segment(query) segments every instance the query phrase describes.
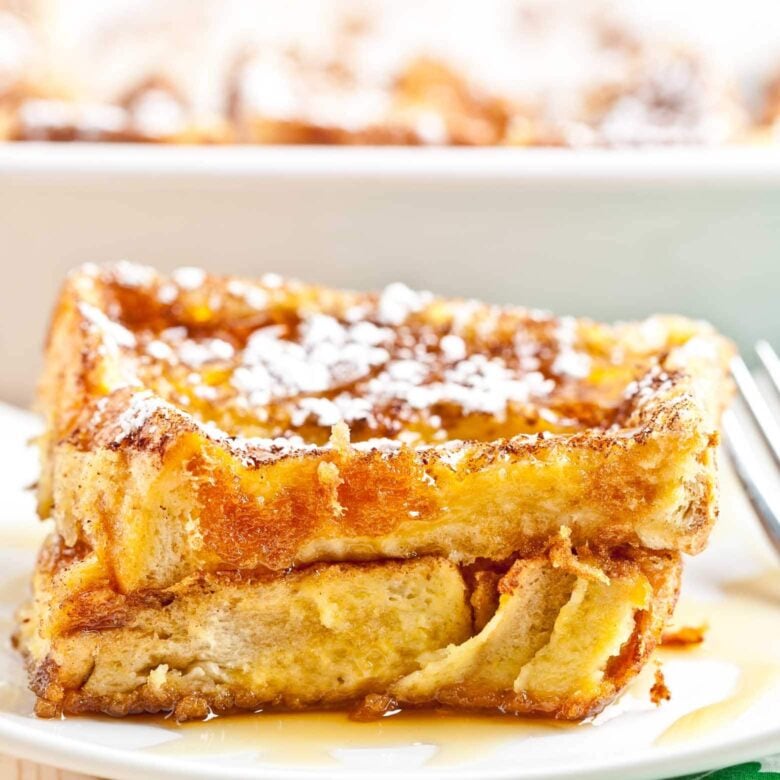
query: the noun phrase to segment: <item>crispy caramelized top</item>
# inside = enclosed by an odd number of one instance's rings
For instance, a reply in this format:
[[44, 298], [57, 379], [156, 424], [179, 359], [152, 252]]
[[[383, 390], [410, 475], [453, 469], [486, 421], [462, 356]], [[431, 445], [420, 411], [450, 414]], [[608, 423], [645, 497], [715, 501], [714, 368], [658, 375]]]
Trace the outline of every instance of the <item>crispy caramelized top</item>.
[[[268, 274], [255, 281], [208, 276], [197, 268], [181, 268], [166, 278], [148, 268], [123, 262], [109, 267], [83, 267], [67, 281], [74, 295], [64, 297], [95, 349], [85, 388], [89, 397], [104, 396], [123, 388], [135, 388], [110, 433], [118, 443], [153, 415], [173, 405], [221, 436], [269, 440], [281, 450], [327, 444], [334, 425], [346, 423], [351, 441], [371, 447], [440, 444], [462, 439], [491, 441], [521, 434], [567, 433], [620, 426], [652, 390], [674, 381], [678, 369], [664, 365], [671, 353], [683, 346], [692, 356], [716, 350], [709, 327], [676, 318], [654, 318], [640, 325], [611, 326], [524, 309], [491, 306], [468, 300], [446, 300], [393, 283], [376, 295], [316, 288]], [[94, 422], [104, 428], [105, 401]]]
[[331, 290], [266, 275], [257, 281], [210, 276], [198, 269], [182, 268], [167, 278], [146, 267], [122, 264], [81, 268], [69, 277], [54, 314], [41, 389], [41, 406], [47, 416], [39, 491], [39, 514], [54, 517], [69, 545], [82, 538], [98, 550], [125, 591], [172, 582], [189, 572], [222, 568], [279, 570], [321, 560], [358, 560], [436, 553], [464, 562], [531, 551], [567, 524], [574, 543], [625, 544], [698, 552], [717, 514], [714, 459], [719, 412], [730, 394], [724, 368], [732, 348], [707, 325], [669, 316], [613, 326], [526, 310], [439, 298], [395, 284], [376, 294]]

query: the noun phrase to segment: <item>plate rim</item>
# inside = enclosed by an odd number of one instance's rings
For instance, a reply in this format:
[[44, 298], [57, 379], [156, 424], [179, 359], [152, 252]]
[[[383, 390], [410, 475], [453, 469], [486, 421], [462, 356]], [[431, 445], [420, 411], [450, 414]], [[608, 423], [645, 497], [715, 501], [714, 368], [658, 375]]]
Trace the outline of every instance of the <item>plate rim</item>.
[[[364, 768], [341, 766], [310, 768], [261, 765], [221, 768], [210, 762], [199, 765], [196, 761], [88, 743], [71, 737], [32, 730], [6, 718], [0, 718], [0, 749], [18, 758], [45, 763], [72, 771], [102, 775], [118, 780], [134, 780], [148, 776], [149, 771], [162, 780], [333, 780], [360, 775]], [[715, 769], [759, 759], [780, 751], [780, 722], [765, 731], [724, 742], [721, 730], [714, 733], [721, 738], [697, 742], [691, 750], [680, 747], [658, 748], [658, 755], [649, 759], [619, 759], [583, 769], [567, 765], [520, 775], [512, 768], [497, 770], [479, 767], [479, 780], [552, 780], [559, 777], [575, 780], [655, 780]], [[475, 768], [428, 767], [423, 766], [403, 769], [410, 779], [417, 777], [427, 780], [473, 780]], [[371, 773], [374, 780], [397, 780], [399, 768], [381, 769], [374, 768]]]

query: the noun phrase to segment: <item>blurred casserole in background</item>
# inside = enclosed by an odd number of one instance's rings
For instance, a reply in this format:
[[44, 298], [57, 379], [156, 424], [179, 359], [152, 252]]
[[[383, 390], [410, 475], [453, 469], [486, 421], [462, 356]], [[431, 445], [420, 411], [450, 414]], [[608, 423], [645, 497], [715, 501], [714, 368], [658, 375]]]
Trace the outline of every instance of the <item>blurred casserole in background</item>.
[[5, 3], [0, 19], [0, 136], [8, 140], [105, 141], [240, 144], [492, 145], [569, 147], [749, 143], [770, 138], [780, 105], [770, 63], [745, 77], [709, 47], [644, 23], [641, 13], [628, 13], [636, 3], [621, 4], [491, 0], [487, 3], [389, 2], [249, 3], [236, 2], [96, 3], [83, 0], [17, 0]]

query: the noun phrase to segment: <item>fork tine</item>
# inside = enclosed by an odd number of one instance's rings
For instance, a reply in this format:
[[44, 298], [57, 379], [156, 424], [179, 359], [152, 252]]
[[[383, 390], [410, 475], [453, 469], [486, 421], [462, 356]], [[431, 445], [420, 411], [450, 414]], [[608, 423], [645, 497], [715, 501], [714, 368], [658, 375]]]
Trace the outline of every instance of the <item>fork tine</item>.
[[778, 393], [780, 393], [780, 358], [770, 344], [764, 340], [760, 340], [755, 344], [755, 349], [766, 371]]
[[724, 413], [723, 422], [726, 444], [737, 474], [759, 519], [766, 534], [776, 551], [780, 554], [780, 508], [777, 501], [756, 476], [758, 472], [755, 451], [751, 444], [745, 436], [740, 424], [733, 411], [730, 410]]
[[735, 356], [731, 362], [731, 372], [739, 391], [752, 415], [763, 438], [770, 450], [777, 465], [780, 466], [780, 427], [776, 421], [772, 412], [763, 397], [753, 377], [741, 357]]

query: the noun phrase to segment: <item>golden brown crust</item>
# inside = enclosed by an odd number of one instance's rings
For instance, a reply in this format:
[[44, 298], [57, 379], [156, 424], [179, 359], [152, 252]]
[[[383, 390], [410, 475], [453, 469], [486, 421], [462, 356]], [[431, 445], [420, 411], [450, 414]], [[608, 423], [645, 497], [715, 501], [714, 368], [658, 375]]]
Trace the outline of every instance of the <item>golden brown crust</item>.
[[[281, 569], [318, 560], [356, 560], [433, 553], [461, 562], [531, 554], [565, 523], [576, 546], [589, 541], [605, 547], [627, 544], [695, 553], [702, 549], [717, 512], [715, 453], [719, 412], [731, 393], [724, 372], [732, 347], [705, 325], [677, 318], [656, 318], [644, 324], [613, 326], [417, 295], [397, 326], [386, 324], [383, 297], [288, 284], [224, 279], [190, 271], [183, 285], [144, 268], [125, 266], [77, 272], [65, 285], [51, 329], [39, 401], [48, 421], [39, 494], [42, 515], [53, 514], [70, 545], [80, 539], [96, 549], [123, 590], [165, 586], [192, 572], [228, 567]], [[318, 316], [347, 341], [362, 322], [383, 346], [324, 341], [325, 346], [370, 361], [348, 382], [312, 392], [284, 386], [270, 401], [248, 401], [237, 386], [242, 371], [262, 370], [267, 350], [297, 349]], [[486, 403], [471, 379], [460, 380], [461, 365], [478, 372], [487, 364], [500, 375], [485, 386], [510, 393], [504, 409], [468, 411], [446, 400], [448, 392], [466, 404]], [[339, 401], [349, 414], [362, 403], [371, 410], [349, 421], [353, 443], [337, 447], [327, 443], [332, 421], [310, 411], [325, 402], [329, 415]], [[429, 371], [426, 407], [406, 384], [391, 378], [394, 365]], [[258, 332], [266, 341], [255, 365], [247, 357]], [[459, 353], [450, 363], [442, 346], [449, 337]], [[566, 361], [587, 365], [586, 375], [566, 372]], [[524, 402], [512, 401], [511, 392], [532, 387]], [[408, 358], [423, 343], [427, 358]], [[311, 368], [315, 352], [302, 356]], [[173, 328], [178, 342], [165, 343]], [[456, 376], [448, 385], [435, 377]]]
[[707, 634], [708, 626], [705, 624], [697, 626], [683, 626], [663, 632], [662, 643], [663, 647], [684, 648], [698, 645], [703, 642]]
[[651, 701], [657, 705], [660, 705], [663, 701], [667, 701], [671, 699], [671, 692], [667, 685], [662, 671], [660, 667], [655, 670], [654, 682], [650, 692]]

